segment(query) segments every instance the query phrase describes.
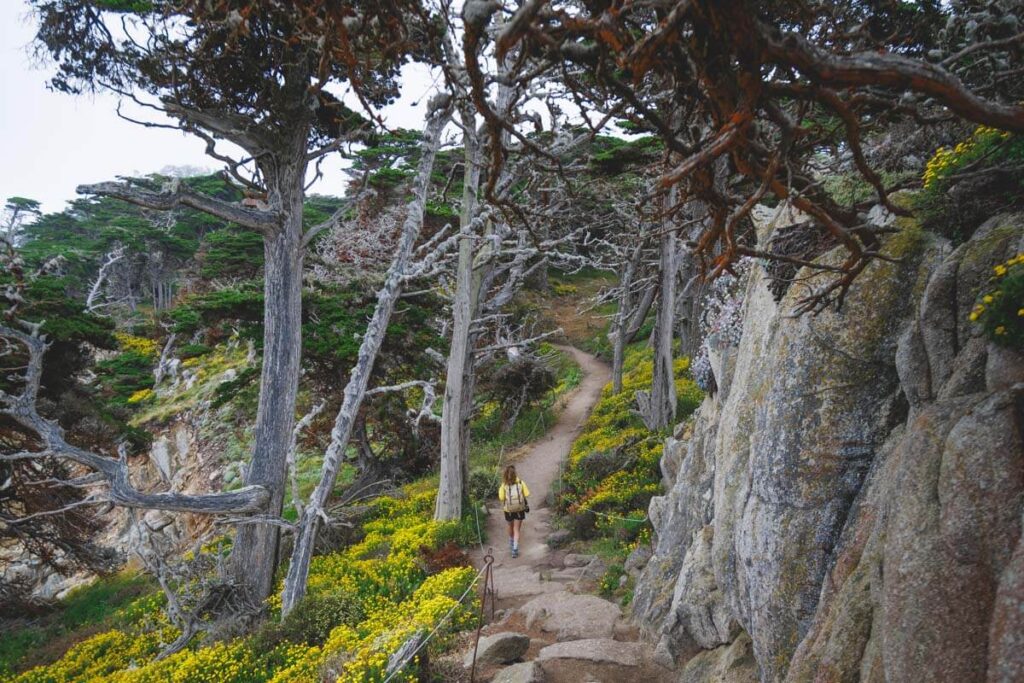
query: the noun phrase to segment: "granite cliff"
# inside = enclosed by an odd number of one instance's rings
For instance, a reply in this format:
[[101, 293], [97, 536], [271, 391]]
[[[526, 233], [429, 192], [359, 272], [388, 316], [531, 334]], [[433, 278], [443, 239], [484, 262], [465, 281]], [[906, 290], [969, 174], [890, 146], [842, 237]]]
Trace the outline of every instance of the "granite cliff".
[[[638, 578], [633, 614], [647, 636], [657, 644], [660, 662], [677, 670], [680, 681], [1024, 681], [1024, 544], [1020, 543], [1024, 485], [1024, 356], [982, 338], [967, 318], [994, 266], [1024, 250], [1024, 216], [1004, 215], [989, 219], [968, 241], [957, 246], [904, 220], [885, 241], [885, 251], [898, 260], [874, 262], [855, 283], [840, 311], [792, 317], [793, 304], [806, 293], [800, 280], [812, 276], [802, 270], [779, 303], [773, 300], [760, 265], [753, 266], [747, 282], [740, 344], [713, 344], [712, 365], [718, 389], [668, 443], [661, 463], [666, 494], [651, 501], [650, 514], [655, 530], [652, 555]], [[783, 219], [776, 217], [759, 226], [762, 239]]]

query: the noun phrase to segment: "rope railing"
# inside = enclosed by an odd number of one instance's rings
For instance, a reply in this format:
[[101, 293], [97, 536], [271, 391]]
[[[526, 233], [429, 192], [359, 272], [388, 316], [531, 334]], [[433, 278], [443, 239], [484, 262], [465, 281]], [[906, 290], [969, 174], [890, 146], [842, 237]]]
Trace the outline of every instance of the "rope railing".
[[382, 683], [389, 683], [403, 670], [430, 641], [447, 622], [457, 609], [461, 607], [482, 577], [481, 594], [478, 623], [475, 636], [471, 674], [471, 683], [475, 680], [476, 655], [483, 623], [487, 596], [491, 597], [490, 618], [494, 619], [495, 597], [493, 574], [493, 547], [487, 549], [484, 558], [484, 567], [477, 572], [470, 584], [449, 611], [439, 620], [428, 634], [419, 641], [414, 649], [407, 654], [401, 654], [408, 641], [394, 654], [399, 655], [393, 663], [389, 664], [387, 675]]

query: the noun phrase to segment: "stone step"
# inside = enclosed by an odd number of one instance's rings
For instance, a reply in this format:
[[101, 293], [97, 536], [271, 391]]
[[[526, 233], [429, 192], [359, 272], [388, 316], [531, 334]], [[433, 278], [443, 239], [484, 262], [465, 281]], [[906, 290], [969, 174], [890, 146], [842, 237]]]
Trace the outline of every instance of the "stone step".
[[560, 641], [601, 638], [611, 639], [616, 634], [616, 627], [622, 617], [621, 609], [613, 603], [593, 595], [585, 594], [575, 594], [564, 591], [537, 597], [523, 605], [518, 611], [524, 616], [527, 629], [537, 629], [545, 633], [551, 633]]
[[[508, 664], [516, 662], [523, 658], [530, 646], [530, 640], [529, 636], [514, 632], [504, 631], [480, 638], [476, 651], [476, 660], [478, 665], [499, 664]], [[474, 652], [471, 648], [466, 654], [464, 660], [464, 666], [469, 669], [472, 665]]]
[[647, 649], [641, 643], [616, 641], [606, 638], [597, 638], [561, 642], [542, 648], [536, 660], [536, 665], [540, 672], [540, 680], [544, 683], [634, 683], [640, 679], [648, 683], [663, 683], [670, 679], [670, 673], [650, 663], [647, 657]]

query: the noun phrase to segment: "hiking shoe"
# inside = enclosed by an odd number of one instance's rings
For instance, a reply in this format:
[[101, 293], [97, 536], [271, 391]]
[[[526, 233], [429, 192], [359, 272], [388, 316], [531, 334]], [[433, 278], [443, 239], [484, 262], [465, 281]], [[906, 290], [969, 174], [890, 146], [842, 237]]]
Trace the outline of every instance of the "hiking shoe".
[[519, 553], [518, 549], [513, 549], [511, 554], [513, 559], [518, 558], [519, 554]]

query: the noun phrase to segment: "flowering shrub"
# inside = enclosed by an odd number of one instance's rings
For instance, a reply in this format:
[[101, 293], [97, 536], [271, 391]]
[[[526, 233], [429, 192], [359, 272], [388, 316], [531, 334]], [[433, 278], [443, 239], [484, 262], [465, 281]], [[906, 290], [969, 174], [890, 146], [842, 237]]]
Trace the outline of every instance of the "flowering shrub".
[[982, 294], [969, 315], [969, 320], [980, 326], [988, 338], [998, 344], [1017, 349], [1024, 349], [1024, 253], [1020, 253], [1005, 262], [994, 267], [994, 275], [991, 280], [989, 288]]
[[[179, 635], [159, 611], [160, 599], [154, 595], [138, 599], [125, 609], [124, 628], [100, 633], [72, 647], [59, 661], [1, 680], [20, 683], [61, 683], [73, 681], [94, 681], [106, 683], [164, 683], [191, 682], [244, 683], [268, 681], [319, 681], [330, 668], [330, 679], [353, 683], [381, 681], [390, 657], [409, 637], [437, 629], [426, 650], [435, 654], [450, 644], [453, 633], [474, 625], [477, 605], [474, 591], [469, 591], [477, 572], [471, 567], [453, 567], [428, 576], [418, 559], [421, 547], [435, 549], [451, 541], [468, 542], [470, 527], [465, 521], [435, 522], [431, 519], [435, 496], [431, 482], [407, 487], [403, 498], [380, 497], [372, 503], [363, 541], [337, 553], [315, 557], [310, 572], [308, 600], [332, 598], [343, 600], [343, 607], [333, 612], [341, 623], [315, 625], [302, 633], [328, 633], [323, 643], [280, 639], [269, 647], [266, 638], [259, 635], [193, 646], [156, 662], [155, 656]], [[414, 681], [417, 675], [405, 672], [391, 680]], [[280, 608], [278, 596], [269, 600], [272, 614]]]
[[970, 137], [959, 143], [952, 149], [941, 146], [927, 163], [922, 180], [925, 190], [934, 190], [939, 188], [953, 175], [962, 170], [969, 164], [987, 156], [993, 161], [1012, 156], [1024, 156], [1024, 136], [1014, 136], [1009, 132], [985, 126], [978, 126]]
[[[601, 535], [623, 541], [634, 539], [648, 528], [645, 511], [651, 497], [657, 494], [660, 486], [659, 462], [662, 452], [664, 435], [647, 429], [634, 410], [636, 391], [650, 388], [653, 374], [653, 361], [649, 350], [644, 344], [628, 348], [624, 364], [623, 389], [619, 394], [613, 394], [611, 384], [606, 386], [571, 451], [559, 499], [559, 509], [576, 516], [589, 512], [595, 513], [594, 530]], [[695, 410], [702, 399], [701, 391], [688, 376], [689, 362], [685, 357], [675, 360], [676, 388], [679, 403], [677, 417], [684, 418]]]
[[155, 397], [155, 393], [153, 389], [149, 388], [145, 388], [134, 392], [127, 398], [127, 403], [132, 404], [145, 402]]
[[144, 337], [119, 332], [114, 334], [121, 349], [126, 352], [133, 352], [152, 359], [157, 359], [159, 352], [157, 341]]
[[944, 147], [938, 149], [927, 163], [923, 178], [923, 188], [913, 199], [915, 211], [925, 228], [951, 238], [956, 244], [966, 241], [983, 220], [998, 213], [1009, 211], [1024, 204], [1024, 135], [1014, 134], [985, 126], [978, 126], [971, 135], [951, 149]]

